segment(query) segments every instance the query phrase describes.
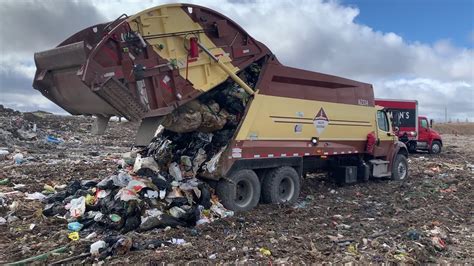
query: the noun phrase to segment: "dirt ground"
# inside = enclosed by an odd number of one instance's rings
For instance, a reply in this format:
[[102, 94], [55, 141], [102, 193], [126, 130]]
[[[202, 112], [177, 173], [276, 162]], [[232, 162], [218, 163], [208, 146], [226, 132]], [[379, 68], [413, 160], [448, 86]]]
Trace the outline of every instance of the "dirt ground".
[[[471, 144], [474, 139], [472, 135], [443, 134], [444, 145], [442, 154], [435, 156], [424, 153], [412, 154], [409, 159], [410, 177], [404, 181], [374, 180], [349, 186], [338, 187], [323, 174], [307, 176], [303, 182], [303, 188], [299, 201], [293, 205], [261, 205], [252, 211], [191, 228], [157, 229], [143, 233], [127, 233], [137, 247], [154, 240], [184, 239], [184, 244], [158, 245], [131, 251], [123, 255], [110, 256], [105, 259], [105, 263], [180, 263], [189, 262], [212, 263], [236, 262], [251, 263], [295, 263], [324, 262], [337, 263], [346, 262], [369, 263], [392, 262], [420, 263], [433, 262], [437, 263], [472, 262], [474, 258], [474, 148]], [[9, 158], [0, 161], [0, 180], [9, 179], [5, 184], [0, 185], [0, 217], [7, 219], [9, 215], [17, 218], [0, 225], [0, 264], [17, 261], [65, 246], [69, 247], [65, 253], [54, 253], [42, 262], [51, 263], [89, 251], [90, 244], [104, 237], [118, 233], [111, 231], [96, 231], [97, 236], [91, 239], [84, 239], [90, 232], [80, 232], [80, 240], [72, 241], [68, 238], [67, 221], [42, 215], [43, 202], [25, 199], [26, 193], [42, 192], [45, 183], [52, 186], [64, 184], [73, 179], [102, 179], [115, 172], [120, 154], [130, 150], [137, 124], [112, 121], [106, 135], [98, 137], [88, 133], [92, 122], [91, 118], [29, 115], [4, 110], [0, 115], [0, 128], [6, 131], [21, 119], [37, 123], [38, 133], [36, 140], [27, 141], [5, 134], [0, 141], [0, 146], [12, 153], [21, 152], [27, 160], [18, 166]], [[43, 141], [48, 134], [65, 139], [63, 143], [53, 144]], [[86, 257], [73, 261], [91, 263], [94, 259]], [[25, 184], [21, 189], [18, 184]]]

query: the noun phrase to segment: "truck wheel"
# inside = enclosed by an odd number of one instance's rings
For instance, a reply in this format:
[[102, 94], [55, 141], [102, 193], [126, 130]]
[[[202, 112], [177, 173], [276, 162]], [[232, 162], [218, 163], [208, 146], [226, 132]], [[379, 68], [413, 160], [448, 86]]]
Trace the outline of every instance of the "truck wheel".
[[433, 141], [429, 150], [429, 153], [432, 154], [439, 154], [441, 151], [442, 147], [441, 142], [437, 141]]
[[283, 202], [293, 203], [298, 198], [300, 191], [300, 178], [298, 174], [294, 168], [290, 167], [281, 167], [270, 170], [265, 177], [262, 184], [262, 202], [267, 203], [285, 203]]
[[217, 186], [217, 194], [223, 205], [228, 209], [238, 212], [251, 210], [258, 204], [260, 197], [260, 191], [261, 189], [258, 177], [254, 171], [250, 170], [240, 170], [226, 179], [220, 180]]
[[397, 154], [395, 158], [394, 162], [392, 166], [392, 180], [403, 180], [407, 178], [408, 176], [408, 162], [406, 157], [402, 154]]

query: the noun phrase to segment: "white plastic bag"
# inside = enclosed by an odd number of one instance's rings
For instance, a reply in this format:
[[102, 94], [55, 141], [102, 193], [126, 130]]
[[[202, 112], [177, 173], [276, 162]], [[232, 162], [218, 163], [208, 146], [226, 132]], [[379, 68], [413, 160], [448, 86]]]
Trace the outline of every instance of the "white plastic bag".
[[70, 205], [70, 209], [69, 209], [71, 217], [77, 218], [83, 216], [84, 212], [85, 214], [86, 206], [86, 201], [84, 196], [81, 196], [81, 197], [74, 199], [71, 200]]

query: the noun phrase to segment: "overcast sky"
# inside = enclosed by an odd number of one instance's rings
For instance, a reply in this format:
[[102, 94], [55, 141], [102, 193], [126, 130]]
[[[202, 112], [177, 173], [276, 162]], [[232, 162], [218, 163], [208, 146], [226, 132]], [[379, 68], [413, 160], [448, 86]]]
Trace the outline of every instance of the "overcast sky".
[[[292, 66], [346, 77], [373, 84], [377, 98], [417, 99], [420, 104], [420, 112], [439, 120], [444, 118], [444, 107], [448, 108], [449, 117], [463, 121], [467, 118], [474, 122], [474, 28], [473, 1], [464, 1], [464, 5], [453, 6], [462, 10], [468, 8], [472, 11], [451, 26], [458, 29], [457, 25], [467, 24], [468, 32], [453, 31], [450, 37], [449, 26], [441, 39], [428, 39], [425, 31], [435, 31], [442, 28], [425, 22], [430, 17], [420, 12], [400, 13], [400, 20], [411, 14], [418, 17], [407, 17], [413, 21], [424, 21], [415, 27], [420, 33], [420, 39], [413, 30], [391, 27], [384, 23], [384, 14], [380, 12], [380, 18], [373, 19], [375, 10], [371, 10], [369, 0], [358, 6], [357, 0], [339, 1], [230, 1], [205, 0], [192, 1], [222, 12], [245, 28], [253, 37], [263, 42], [275, 53], [282, 63]], [[37, 1], [15, 0], [0, 0], [0, 103], [23, 111], [40, 109], [60, 113], [65, 112], [31, 87], [35, 68], [33, 60], [33, 52], [50, 49], [74, 33], [93, 24], [111, 21], [123, 13], [131, 15], [147, 8], [171, 1], [91, 1], [45, 0]], [[451, 8], [454, 1], [440, 1]], [[405, 21], [399, 27], [411, 27]], [[360, 14], [371, 14], [371, 19], [365, 17]], [[461, 37], [468, 40], [464, 42], [457, 42]], [[407, 5], [410, 9], [410, 1], [404, 1]]]

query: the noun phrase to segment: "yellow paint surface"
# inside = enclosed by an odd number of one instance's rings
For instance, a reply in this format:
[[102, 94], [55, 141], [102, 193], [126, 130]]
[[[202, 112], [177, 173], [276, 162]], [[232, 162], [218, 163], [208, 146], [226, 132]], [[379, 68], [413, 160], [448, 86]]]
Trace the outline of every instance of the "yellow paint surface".
[[[243, 123], [237, 135], [236, 140], [247, 140], [251, 139], [262, 140], [309, 140], [313, 137], [317, 137], [321, 140], [343, 141], [346, 140], [366, 140], [368, 133], [376, 130], [376, 108], [371, 107], [307, 100], [256, 94], [253, 100]], [[312, 121], [321, 108], [323, 108], [330, 122], [319, 135]], [[301, 125], [301, 132], [295, 132], [295, 126]]]
[[[181, 77], [186, 78], [186, 65], [188, 52], [184, 46], [189, 47], [189, 43], [188, 39], [191, 37], [198, 37], [199, 41], [215, 55], [222, 55], [220, 61], [225, 63], [235, 74], [239, 69], [231, 64], [230, 55], [226, 55], [223, 49], [219, 48], [203, 33], [184, 33], [182, 32], [197, 31], [202, 30], [201, 26], [193, 21], [189, 16], [182, 8], [180, 4], [170, 4], [156, 7], [145, 10], [127, 19], [133, 31], [139, 32], [161, 57], [170, 61], [176, 61]], [[203, 91], [207, 91], [226, 80], [229, 76], [214, 62], [203, 52], [201, 51], [197, 61], [189, 63], [188, 72], [188, 78], [193, 84], [195, 88]], [[169, 34], [172, 33], [178, 35], [172, 36], [156, 38], [150, 38], [146, 36], [161, 34]], [[163, 44], [163, 49], [158, 48]]]

